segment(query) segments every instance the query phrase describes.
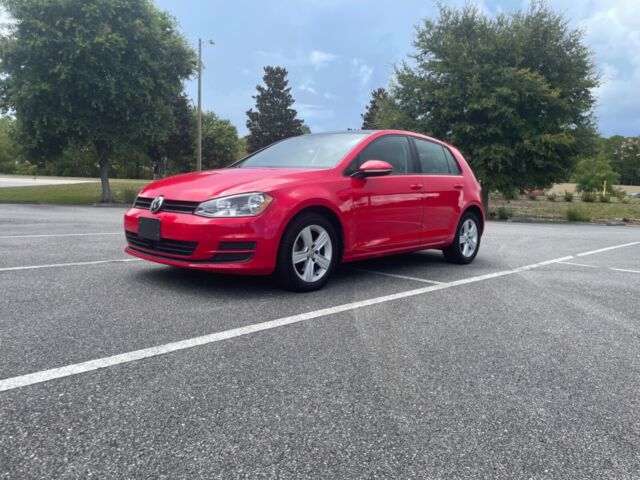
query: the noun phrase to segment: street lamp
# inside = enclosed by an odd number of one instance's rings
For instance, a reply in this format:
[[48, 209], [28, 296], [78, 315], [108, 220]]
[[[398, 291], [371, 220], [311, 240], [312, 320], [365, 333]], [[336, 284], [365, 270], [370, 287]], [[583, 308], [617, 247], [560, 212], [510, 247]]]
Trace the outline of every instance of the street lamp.
[[[198, 108], [197, 117], [197, 170], [202, 171], [202, 122], [201, 93], [202, 64], [202, 40], [200, 37], [198, 40], [198, 97], [197, 101], [198, 103], [197, 110]], [[213, 40], [208, 40], [208, 44], [214, 45]]]

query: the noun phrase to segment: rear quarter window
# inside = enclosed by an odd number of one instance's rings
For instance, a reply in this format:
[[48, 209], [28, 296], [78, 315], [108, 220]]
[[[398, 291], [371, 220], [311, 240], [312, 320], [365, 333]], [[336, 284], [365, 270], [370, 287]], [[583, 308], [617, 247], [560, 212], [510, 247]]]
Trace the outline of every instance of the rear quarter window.
[[453, 155], [448, 148], [444, 147], [443, 148], [444, 152], [447, 160], [450, 172], [453, 175], [461, 175], [462, 173], [461, 169], [457, 161]]

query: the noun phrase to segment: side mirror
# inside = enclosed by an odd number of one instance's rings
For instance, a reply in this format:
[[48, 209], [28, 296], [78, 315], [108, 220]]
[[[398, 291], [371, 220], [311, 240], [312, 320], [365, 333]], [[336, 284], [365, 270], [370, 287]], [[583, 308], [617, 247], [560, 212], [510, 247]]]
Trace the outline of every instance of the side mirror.
[[392, 172], [393, 168], [390, 164], [384, 161], [378, 160], [368, 160], [361, 165], [356, 172], [354, 172], [350, 177], [361, 179], [368, 177], [373, 177], [389, 175]]

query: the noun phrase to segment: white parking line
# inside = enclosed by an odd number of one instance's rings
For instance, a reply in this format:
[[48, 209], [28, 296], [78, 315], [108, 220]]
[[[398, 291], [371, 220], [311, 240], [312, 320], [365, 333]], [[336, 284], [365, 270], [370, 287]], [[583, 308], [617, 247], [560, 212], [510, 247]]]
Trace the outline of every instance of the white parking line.
[[37, 238], [60, 237], [88, 236], [116, 235], [123, 235], [123, 232], [100, 232], [98, 233], [81, 233], [59, 234], [45, 234], [23, 235], [8, 235], [0, 236], [0, 239], [27, 238]]
[[581, 257], [595, 254], [612, 250], [627, 247], [636, 245], [640, 245], [640, 242], [632, 242], [624, 244], [603, 248], [591, 251], [581, 253], [574, 255], [577, 257]]
[[134, 262], [141, 261], [141, 259], [135, 258], [128, 258], [124, 259], [120, 259], [104, 260], [97, 261], [77, 262], [57, 264], [40, 265], [26, 266], [10, 267], [0, 268], [0, 272], [12, 271], [27, 270], [50, 268], [66, 267], [71, 266], [77, 266], [96, 265], [108, 263], [130, 262]]
[[442, 282], [414, 277], [395, 274], [366, 269], [358, 268], [357, 270], [373, 274], [384, 276], [401, 279], [408, 280], [425, 283], [437, 285], [443, 284], [445, 282]]
[[598, 268], [597, 266], [585, 264], [577, 263], [573, 262], [569, 262], [563, 261], [565, 262], [559, 262], [557, 263], [563, 264], [576, 266], [592, 268]]
[[[566, 256], [516, 268], [425, 287], [336, 306], [245, 326], [220, 332], [179, 341], [79, 363], [0, 380], [0, 392], [101, 369], [191, 348], [281, 327], [374, 305], [411, 297], [459, 286], [532, 270], [544, 266], [570, 260], [576, 256]], [[599, 251], [634, 245], [640, 242], [606, 248]]]
[[166, 344], [93, 360], [0, 380], [0, 392], [100, 369], [169, 353], [276, 328], [322, 317], [423, 294], [498, 277], [522, 272], [569, 259], [574, 257], [562, 257], [560, 258], [512, 269], [464, 279], [438, 285], [434, 285], [360, 301], [345, 304], [255, 324]]
[[617, 268], [610, 268], [610, 270], [619, 271], [619, 272], [634, 273], [640, 274], [640, 271], [638, 270], [625, 269]]

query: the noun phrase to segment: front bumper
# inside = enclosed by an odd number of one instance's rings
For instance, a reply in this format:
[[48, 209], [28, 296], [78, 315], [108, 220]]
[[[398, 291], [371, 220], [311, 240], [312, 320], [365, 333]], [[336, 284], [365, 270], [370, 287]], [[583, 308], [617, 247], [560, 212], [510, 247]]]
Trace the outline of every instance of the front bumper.
[[[125, 252], [136, 257], [159, 263], [187, 268], [220, 272], [264, 275], [272, 273], [275, 267], [278, 249], [280, 222], [266, 212], [256, 217], [232, 218], [208, 218], [190, 214], [163, 212], [152, 214], [149, 210], [133, 208], [125, 212], [124, 223], [128, 244]], [[161, 221], [161, 241], [156, 243], [137, 238], [139, 217], [155, 218]], [[197, 243], [196, 248], [182, 249], [181, 245]]]

